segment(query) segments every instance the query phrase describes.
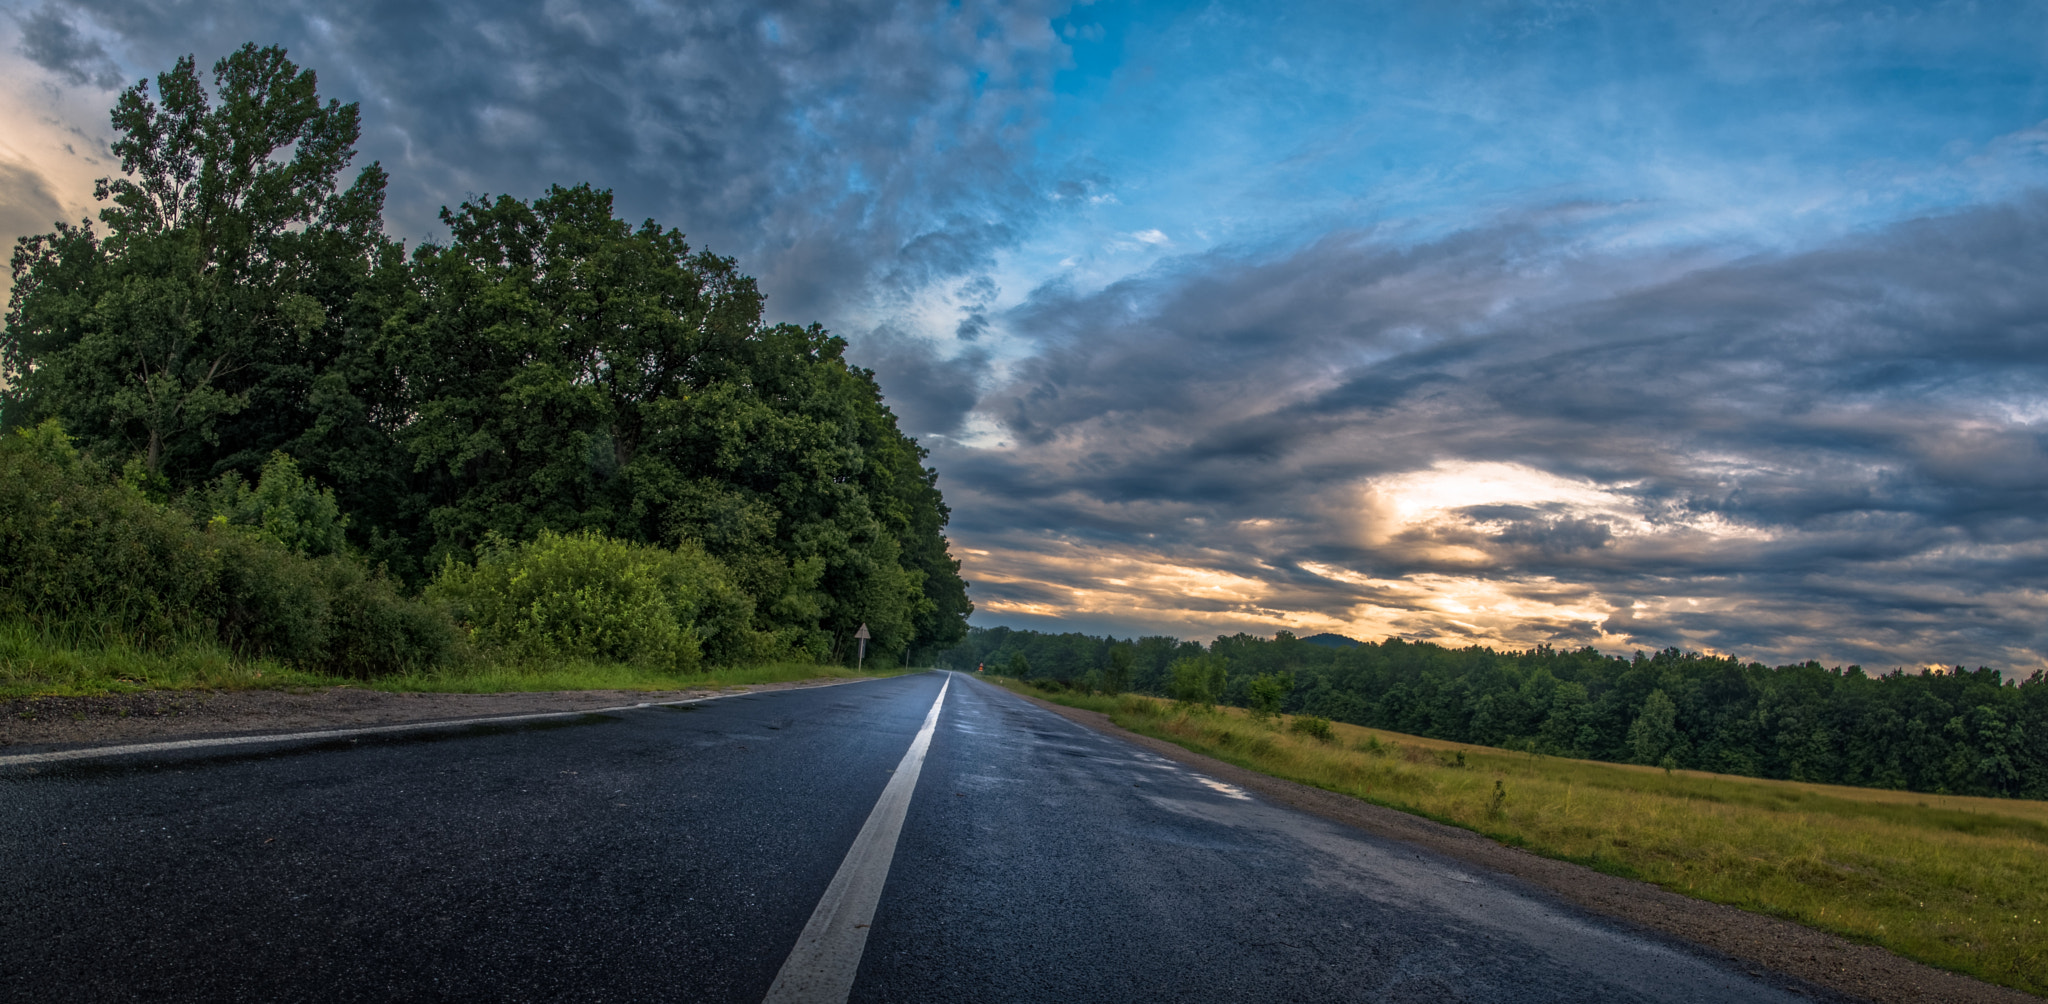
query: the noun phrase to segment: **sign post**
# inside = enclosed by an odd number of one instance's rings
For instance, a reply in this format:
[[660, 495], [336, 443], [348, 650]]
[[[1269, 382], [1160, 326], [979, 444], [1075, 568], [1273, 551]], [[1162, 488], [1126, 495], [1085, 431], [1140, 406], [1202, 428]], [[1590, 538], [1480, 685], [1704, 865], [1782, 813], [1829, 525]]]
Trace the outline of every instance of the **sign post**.
[[864, 662], [865, 643], [871, 636], [864, 621], [859, 627], [854, 636], [858, 641], [859, 649], [857, 660], [857, 673]]

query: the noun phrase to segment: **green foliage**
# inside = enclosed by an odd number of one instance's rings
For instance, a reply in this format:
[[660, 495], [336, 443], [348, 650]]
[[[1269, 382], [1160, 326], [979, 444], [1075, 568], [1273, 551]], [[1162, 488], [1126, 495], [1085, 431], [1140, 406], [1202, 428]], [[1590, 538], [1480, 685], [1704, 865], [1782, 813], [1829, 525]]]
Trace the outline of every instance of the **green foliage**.
[[1107, 673], [1114, 653], [1128, 650], [1133, 664], [1130, 689], [1198, 704], [1222, 701], [1263, 713], [1272, 706], [1269, 679], [1292, 676], [1276, 710], [1456, 741], [1560, 755], [1774, 778], [1946, 793], [2048, 799], [2048, 673], [2010, 682], [1991, 669], [1867, 674], [1858, 666], [1832, 670], [1816, 663], [1771, 667], [1732, 658], [1667, 651], [1621, 658], [1594, 651], [1451, 649], [1396, 640], [1331, 647], [1291, 637], [1220, 636], [1209, 646], [1160, 637], [1132, 641], [1001, 628], [973, 629], [961, 644], [939, 656], [941, 665], [972, 666], [996, 649], [1028, 655], [1036, 678], [1073, 679]]
[[1171, 680], [1169, 695], [1184, 703], [1206, 707], [1214, 704], [1221, 697], [1227, 677], [1227, 668], [1221, 660], [1206, 656], [1177, 659], [1170, 668]]
[[1262, 674], [1252, 679], [1248, 685], [1246, 706], [1255, 719], [1270, 719], [1279, 715], [1283, 701], [1294, 688], [1294, 680], [1291, 673]]
[[1111, 695], [1120, 694], [1131, 688], [1135, 659], [1131, 645], [1115, 645], [1110, 648], [1108, 663], [1100, 677], [1102, 691]]
[[301, 474], [298, 464], [285, 453], [275, 452], [264, 466], [257, 486], [253, 490], [239, 473], [230, 472], [193, 494], [192, 503], [203, 518], [250, 532], [297, 554], [312, 556], [332, 554], [344, 549], [348, 519], [341, 512], [332, 490]]
[[698, 669], [707, 654], [722, 661], [759, 655], [760, 643], [751, 632], [751, 601], [737, 589], [723, 565], [693, 544], [672, 550], [614, 540], [592, 532], [565, 535], [543, 530], [533, 542], [518, 545], [490, 536], [473, 565], [449, 559], [428, 590], [429, 596], [448, 602], [481, 646], [531, 659], [584, 658], [640, 664], [669, 671]]
[[23, 622], [53, 634], [149, 648], [177, 647], [199, 639], [214, 639], [242, 657], [273, 660], [309, 671], [361, 676], [423, 668], [452, 658], [457, 640], [452, 624], [440, 610], [400, 595], [392, 581], [371, 573], [356, 559], [336, 553], [309, 559], [261, 533], [242, 532], [220, 522], [196, 528], [186, 510], [157, 503], [76, 449], [58, 425], [48, 422], [0, 440], [0, 599], [0, 621]]
[[821, 657], [851, 660], [855, 627], [868, 624], [873, 654], [902, 654], [911, 644], [951, 641], [964, 628], [965, 594], [941, 535], [947, 515], [920, 447], [897, 431], [870, 373], [845, 364], [845, 342], [816, 328], [761, 324], [761, 296], [731, 259], [692, 249], [679, 233], [649, 222], [635, 229], [614, 217], [609, 192], [557, 187], [530, 203], [506, 197], [468, 203], [444, 215], [454, 237], [447, 247], [423, 246], [413, 258], [411, 289], [391, 325], [403, 344], [410, 422], [394, 434], [436, 478], [425, 504], [425, 550], [464, 558], [489, 532], [515, 539], [589, 529], [641, 544], [694, 542], [725, 563], [755, 603], [755, 628]]
[[1021, 651], [1012, 655], [1006, 667], [1007, 674], [1018, 679], [1030, 679], [1032, 674], [1032, 667], [1026, 656]]
[[1634, 763], [1644, 764], [1676, 763], [1674, 751], [1679, 735], [1675, 724], [1676, 708], [1666, 693], [1659, 689], [1652, 690], [1645, 700], [1641, 710], [1629, 728], [1627, 739]]
[[21, 619], [43, 627], [64, 624], [112, 624], [140, 643], [162, 640], [191, 627], [192, 614], [204, 605], [217, 561], [183, 517], [155, 504], [80, 455], [60, 427], [48, 422], [0, 439], [0, 571], [0, 619]]
[[447, 612], [434, 601], [402, 597], [387, 577], [370, 572], [360, 561], [338, 554], [307, 559], [264, 537], [227, 530], [215, 524], [206, 535], [215, 561], [215, 575], [204, 607], [216, 624], [219, 637], [238, 653], [257, 658], [269, 658], [306, 670], [344, 676], [369, 677], [425, 669], [452, 660], [460, 644], [459, 635]]
[[[898, 429], [872, 373], [845, 362], [846, 343], [819, 328], [764, 324], [761, 295], [732, 259], [690, 248], [679, 231], [617, 219], [608, 191], [555, 186], [531, 202], [501, 195], [443, 210], [451, 239], [406, 250], [382, 235], [383, 171], [374, 163], [341, 187], [359, 129], [356, 106], [320, 102], [314, 79], [277, 48], [247, 46], [216, 64], [209, 89], [191, 58], [122, 94], [112, 116], [123, 175], [101, 186], [103, 236], [88, 223], [25, 239], [12, 259], [16, 280], [0, 345], [0, 420], [17, 429], [59, 417], [90, 453], [125, 467], [125, 481], [149, 501], [174, 499], [310, 557], [349, 550], [417, 585], [451, 559], [474, 562], [492, 533], [510, 541], [592, 532], [635, 544], [709, 553], [752, 604], [746, 629], [704, 636], [705, 654], [782, 652], [852, 662], [856, 626], [869, 625], [871, 658], [957, 642], [972, 608], [943, 534], [950, 517], [922, 448]], [[251, 558], [236, 581], [270, 583], [291, 611], [296, 587]], [[278, 635], [248, 644], [292, 646], [297, 614], [279, 614]]]
[[1335, 738], [1329, 719], [1318, 716], [1305, 715], [1295, 717], [1288, 725], [1288, 731], [1325, 743], [1335, 742]]
[[327, 630], [322, 657], [314, 666], [331, 674], [364, 677], [380, 677], [419, 672], [460, 662], [461, 636], [448, 612], [434, 601], [402, 597], [386, 574], [373, 573], [359, 561], [330, 556], [311, 562], [326, 603], [325, 619]]
[[260, 462], [305, 419], [309, 376], [348, 341], [343, 330], [354, 291], [383, 244], [380, 214], [386, 177], [373, 163], [344, 191], [337, 183], [359, 132], [356, 106], [319, 102], [314, 75], [291, 64], [281, 48], [248, 45], [215, 64], [210, 94], [189, 56], [157, 78], [156, 96], [145, 81], [122, 93], [111, 117], [124, 176], [101, 182], [103, 240], [89, 223], [22, 240], [12, 259], [16, 281], [0, 346], [0, 380], [10, 384], [0, 407], [12, 427], [56, 416], [95, 453], [113, 458], [136, 453], [149, 474], [166, 474], [180, 489], [243, 461]]

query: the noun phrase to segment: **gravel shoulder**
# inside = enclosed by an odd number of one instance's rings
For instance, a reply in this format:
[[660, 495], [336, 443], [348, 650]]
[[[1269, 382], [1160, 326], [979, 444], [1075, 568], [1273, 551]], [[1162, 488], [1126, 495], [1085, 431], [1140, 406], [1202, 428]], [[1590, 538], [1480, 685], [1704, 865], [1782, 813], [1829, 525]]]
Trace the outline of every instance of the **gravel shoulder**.
[[536, 713], [581, 711], [635, 704], [680, 701], [725, 694], [793, 689], [851, 682], [840, 677], [817, 680], [665, 691], [607, 690], [477, 694], [380, 692], [344, 686], [302, 691], [154, 691], [95, 697], [46, 697], [0, 701], [0, 749], [10, 754], [36, 753], [130, 743], [282, 733]]
[[1888, 1004], [2038, 1004], [2040, 998], [1918, 963], [1882, 949], [1778, 919], [1677, 894], [1652, 884], [1611, 876], [1577, 864], [1538, 856], [1465, 830], [1335, 793], [1245, 769], [1118, 726], [1105, 715], [1021, 695], [1037, 705], [1084, 726], [1119, 738], [1283, 805], [1379, 836], [1410, 843], [1474, 866], [1512, 876], [1586, 910], [1656, 931], [1754, 966], [1852, 996]]

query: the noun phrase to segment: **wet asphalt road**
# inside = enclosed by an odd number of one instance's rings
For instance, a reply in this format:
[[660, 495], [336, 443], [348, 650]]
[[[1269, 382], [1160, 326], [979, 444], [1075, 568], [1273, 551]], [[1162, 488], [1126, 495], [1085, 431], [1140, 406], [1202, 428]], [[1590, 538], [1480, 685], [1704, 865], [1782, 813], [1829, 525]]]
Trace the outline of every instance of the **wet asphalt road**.
[[[525, 725], [0, 768], [0, 1001], [760, 1001], [937, 695], [943, 677], [933, 674]], [[1574, 910], [1514, 882], [1263, 802], [1114, 739], [1092, 733], [988, 685], [956, 676], [925, 761], [852, 991], [853, 1001], [1796, 1001], [1801, 989]]]

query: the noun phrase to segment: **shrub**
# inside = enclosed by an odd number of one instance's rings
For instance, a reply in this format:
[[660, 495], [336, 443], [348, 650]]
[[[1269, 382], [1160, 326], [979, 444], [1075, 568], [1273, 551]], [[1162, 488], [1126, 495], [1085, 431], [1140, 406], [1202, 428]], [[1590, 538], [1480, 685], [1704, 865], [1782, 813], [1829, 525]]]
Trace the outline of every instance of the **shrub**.
[[202, 610], [211, 616], [221, 640], [240, 655], [274, 658], [306, 669], [323, 660], [328, 634], [329, 602], [311, 562], [294, 555], [275, 542], [216, 523], [203, 534], [211, 560], [211, 578]]
[[274, 452], [263, 468], [257, 485], [253, 490], [239, 474], [231, 472], [192, 494], [191, 504], [204, 519], [237, 527], [272, 541], [297, 554], [319, 556], [343, 550], [348, 519], [342, 514], [331, 490], [320, 487], [312, 478], [303, 476], [293, 458], [281, 452]]
[[666, 670], [694, 670], [707, 655], [718, 661], [751, 655], [760, 647], [751, 630], [752, 602], [734, 584], [724, 566], [689, 540], [672, 550], [614, 540], [593, 532], [566, 535], [543, 531], [535, 541], [515, 546], [496, 534], [486, 541], [474, 566], [449, 560], [429, 587], [429, 596], [446, 602], [479, 644], [529, 658], [577, 657], [638, 664]]
[[1296, 716], [1288, 726], [1290, 732], [1301, 735], [1326, 743], [1335, 742], [1335, 737], [1329, 719], [1311, 715]]
[[1170, 667], [1169, 693], [1173, 698], [1186, 705], [1206, 707], [1212, 705], [1222, 694], [1227, 677], [1227, 670], [1222, 660], [1209, 654], [1196, 657], [1177, 659]]
[[1265, 720], [1274, 718], [1279, 714], [1282, 703], [1293, 688], [1294, 681], [1291, 673], [1262, 674], [1250, 681], [1247, 690], [1247, 705], [1253, 720]]
[[211, 577], [210, 555], [184, 518], [155, 504], [79, 454], [54, 421], [0, 440], [0, 617], [26, 620], [43, 628], [111, 629], [141, 644], [164, 640], [190, 626]]
[[327, 672], [366, 677], [423, 670], [453, 660], [459, 648], [459, 630], [443, 605], [430, 600], [402, 597], [387, 575], [371, 572], [361, 563], [336, 556], [314, 562], [315, 572], [327, 598], [327, 639], [319, 660]]
[[[341, 552], [308, 559], [296, 550], [337, 548], [341, 517], [329, 508], [332, 496], [298, 475], [288, 458], [274, 457], [253, 497], [256, 518], [236, 522], [209, 511], [202, 498], [182, 509], [151, 501], [134, 476], [119, 477], [77, 451], [53, 421], [0, 440], [0, 620], [22, 620], [49, 634], [150, 648], [185, 639], [212, 638], [244, 658], [271, 658], [308, 670], [367, 675], [434, 665], [451, 655], [457, 638], [453, 622], [437, 607], [401, 596], [392, 583]], [[300, 506], [302, 518], [284, 519], [278, 506]], [[204, 529], [193, 526], [194, 509], [208, 517]]]

